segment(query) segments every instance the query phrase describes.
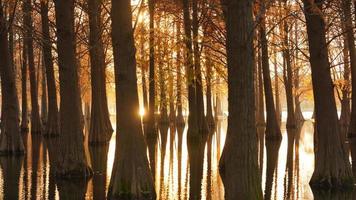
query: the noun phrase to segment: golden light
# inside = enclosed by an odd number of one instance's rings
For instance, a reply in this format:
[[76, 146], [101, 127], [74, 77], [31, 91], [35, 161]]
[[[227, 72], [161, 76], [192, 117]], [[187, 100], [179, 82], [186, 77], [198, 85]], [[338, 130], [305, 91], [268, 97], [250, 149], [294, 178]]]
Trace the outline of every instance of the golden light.
[[145, 114], [145, 109], [142, 107], [140, 107], [139, 114], [142, 118]]

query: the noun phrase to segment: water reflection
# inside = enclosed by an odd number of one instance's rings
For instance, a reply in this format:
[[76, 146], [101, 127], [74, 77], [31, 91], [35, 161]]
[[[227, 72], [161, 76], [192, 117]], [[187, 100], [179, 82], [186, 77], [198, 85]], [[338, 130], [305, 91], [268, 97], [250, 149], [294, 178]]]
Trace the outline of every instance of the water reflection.
[[[216, 121], [216, 128], [198, 140], [187, 140], [187, 127], [177, 126], [173, 124], [158, 126], [156, 135], [147, 139], [148, 153], [151, 169], [154, 174], [157, 198], [161, 200], [183, 200], [192, 199], [215, 200], [224, 199], [224, 188], [219, 176], [218, 165], [225, 139], [227, 125], [225, 120]], [[55, 179], [56, 156], [58, 149], [58, 138], [43, 139], [39, 135], [22, 134], [27, 153], [21, 157], [0, 157], [0, 199], [99, 199], [105, 199], [108, 185], [110, 178], [115, 149], [115, 136], [111, 139], [110, 144], [98, 147], [89, 147], [89, 154], [94, 176], [88, 181], [60, 181]], [[297, 129], [287, 131], [282, 123], [283, 140], [279, 143], [260, 140], [259, 156], [263, 189], [265, 193], [265, 199], [276, 200], [334, 199], [356, 199], [356, 194], [331, 192], [323, 193], [311, 191], [308, 183], [312, 174], [314, 162], [313, 145], [313, 126], [312, 122], [306, 122]], [[259, 128], [259, 138], [263, 138], [263, 129]]]

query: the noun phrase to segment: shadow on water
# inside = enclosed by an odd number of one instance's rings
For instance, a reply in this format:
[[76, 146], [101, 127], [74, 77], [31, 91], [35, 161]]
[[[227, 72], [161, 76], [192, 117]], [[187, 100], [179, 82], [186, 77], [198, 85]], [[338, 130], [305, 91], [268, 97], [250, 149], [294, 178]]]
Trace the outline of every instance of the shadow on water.
[[190, 189], [189, 194], [189, 199], [192, 200], [197, 200], [201, 199], [202, 182], [203, 176], [204, 155], [205, 147], [208, 136], [211, 133], [205, 133], [202, 137], [198, 137], [190, 138], [188, 136], [187, 142], [189, 158], [189, 162], [190, 166], [189, 171], [190, 169], [189, 186]]
[[281, 145], [281, 141], [276, 141], [272, 140], [270, 141], [266, 141], [267, 164], [266, 175], [265, 195], [264, 198], [266, 200], [271, 200], [272, 189], [274, 182], [274, 175], [276, 172], [277, 167], [278, 163], [278, 159], [279, 149]]
[[14, 200], [19, 199], [19, 182], [22, 164], [23, 164], [23, 156], [18, 156], [20, 157], [0, 157], [0, 165], [3, 173], [3, 199], [6, 200]]
[[177, 136], [178, 142], [177, 140], [178, 146], [178, 179], [178, 199], [181, 199], [181, 195], [182, 185], [181, 181], [182, 179], [182, 147], [183, 137], [184, 127], [186, 126], [182, 125], [184, 126], [177, 126]]

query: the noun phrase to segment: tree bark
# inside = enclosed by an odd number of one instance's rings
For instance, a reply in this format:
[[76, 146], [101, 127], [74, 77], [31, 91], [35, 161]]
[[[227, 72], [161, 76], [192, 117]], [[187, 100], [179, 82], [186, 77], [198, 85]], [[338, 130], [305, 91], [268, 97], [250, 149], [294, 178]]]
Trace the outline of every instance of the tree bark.
[[27, 67], [28, 61], [27, 56], [26, 43], [24, 39], [22, 50], [22, 57], [21, 76], [21, 100], [22, 105], [21, 108], [21, 131], [24, 132], [28, 132], [29, 129], [28, 124], [28, 111], [27, 92]]
[[111, 12], [112, 20], [112, 38], [114, 61], [115, 76], [116, 88], [115, 86], [116, 96], [117, 130], [119, 134], [116, 135], [116, 147], [115, 158], [108, 194], [108, 199], [155, 199], [156, 197], [152, 175], [150, 171], [149, 165], [146, 153], [146, 146], [141, 126], [141, 121], [137, 111], [139, 107], [137, 85], [135, 51], [132, 23], [132, 17], [130, 0], [112, 0], [112, 8]]
[[113, 129], [110, 122], [106, 89], [105, 56], [102, 39], [102, 35], [103, 27], [102, 23], [101, 14], [102, 9], [101, 6], [102, 0], [89, 0], [88, 3], [89, 28], [90, 32], [89, 37], [89, 43], [90, 47], [89, 52], [90, 56], [91, 76], [92, 98], [89, 138], [89, 144], [100, 144], [107, 143], [110, 139], [112, 135]]
[[219, 165], [220, 169], [220, 173], [225, 189], [225, 199], [230, 200], [234, 199], [255, 200], [263, 199], [261, 185], [261, 180], [259, 171], [257, 151], [257, 141], [255, 113], [254, 84], [254, 69], [253, 36], [253, 16], [252, 11], [253, 5], [253, 1], [249, 0], [242, 0], [238, 1], [230, 0], [225, 0], [223, 5], [227, 7], [226, 16], [227, 40], [228, 86], [228, 104], [229, 108], [228, 125], [226, 141]]
[[2, 0], [0, 0], [0, 55], [2, 55], [2, 59], [0, 59], [0, 74], [1, 82], [2, 104], [1, 123], [0, 146], [0, 154], [11, 155], [23, 154], [25, 150], [20, 132], [19, 121], [19, 108], [16, 85], [14, 70], [13, 66], [11, 66], [10, 57], [9, 47], [8, 42], [8, 32], [6, 19], [3, 12], [4, 10], [4, 6]]
[[182, 67], [181, 63], [182, 61], [182, 50], [181, 45], [179, 45], [182, 40], [181, 35], [181, 24], [178, 22], [176, 22], [177, 30], [177, 51], [176, 49], [177, 55], [176, 59], [177, 75], [176, 87], [177, 93], [177, 101], [176, 99], [177, 107], [177, 121], [176, 121], [178, 126], [184, 126], [185, 123], [183, 115], [182, 88], [182, 81], [183, 75], [182, 77], [183, 72], [182, 71]]
[[263, 78], [265, 97], [267, 117], [267, 122], [266, 126], [265, 135], [266, 139], [277, 140], [281, 140], [282, 137], [279, 125], [278, 124], [276, 112], [274, 103], [272, 87], [270, 73], [269, 61], [268, 48], [268, 43], [266, 35], [266, 22], [265, 15], [266, 9], [265, 5], [264, 0], [260, 0], [261, 4], [260, 12], [261, 16], [260, 27], [259, 31], [261, 43], [262, 55]]
[[[283, 23], [283, 58], [284, 62], [283, 69], [283, 75], [286, 94], [287, 106], [287, 118], [286, 127], [289, 128], [296, 128], [296, 124], [294, 112], [293, 90], [293, 74], [291, 60], [290, 50], [289, 43], [289, 39], [288, 35], [289, 31], [288, 21], [286, 19]], [[289, 11], [287, 7], [287, 2], [288, 1], [284, 0], [283, 4], [283, 8], [285, 16], [289, 14]]]
[[196, 85], [195, 68], [193, 58], [194, 55], [193, 50], [191, 27], [192, 21], [191, 23], [190, 11], [189, 0], [182, 0], [183, 6], [183, 13], [184, 35], [184, 39], [186, 55], [185, 60], [186, 74], [186, 78], [188, 90], [188, 102], [189, 106], [188, 125], [188, 137], [198, 137], [200, 131], [198, 122], [199, 114], [196, 109], [197, 109], [197, 102]]
[[78, 67], [76, 62], [75, 53], [74, 16], [74, 0], [69, 0], [65, 1], [59, 0], [55, 0], [56, 23], [57, 31], [57, 38], [58, 60], [59, 69], [60, 91], [60, 132], [61, 130], [59, 149], [59, 160], [56, 174], [60, 177], [67, 178], [80, 177], [80, 178], [89, 176], [92, 174], [91, 169], [88, 165], [84, 151], [83, 136], [82, 111], [81, 107], [80, 92], [78, 82]]
[[58, 103], [57, 102], [57, 89], [55, 79], [53, 61], [52, 51], [52, 47], [49, 29], [48, 6], [48, 1], [41, 1], [41, 15], [43, 43], [42, 44], [43, 53], [46, 76], [48, 96], [48, 115], [46, 127], [44, 135], [49, 136], [54, 136], [59, 135]]
[[352, 89], [351, 100], [352, 98], [351, 107], [351, 122], [350, 120], [348, 131], [351, 142], [351, 147], [352, 163], [353, 171], [356, 172], [356, 91], [356, 53], [355, 42], [353, 26], [352, 22], [351, 7], [351, 0], [344, 0], [343, 3], [344, 18], [346, 30], [346, 34], [347, 44], [349, 52], [350, 60], [351, 73]]
[[204, 110], [203, 85], [201, 67], [201, 60], [200, 55], [201, 57], [199, 42], [199, 35], [198, 31], [199, 29], [198, 8], [198, 0], [192, 0], [192, 21], [193, 47], [194, 63], [195, 83], [196, 99], [196, 103], [197, 105], [196, 110], [198, 117], [197, 116], [197, 121], [199, 128], [200, 133], [203, 134], [207, 134], [209, 130], [208, 131], [208, 126], [206, 120]]
[[36, 70], [34, 61], [34, 57], [33, 34], [33, 30], [32, 9], [31, 0], [25, 0], [23, 5], [24, 15], [25, 36], [26, 42], [29, 70], [30, 79], [31, 107], [31, 132], [35, 134], [39, 134], [42, 130], [42, 126], [39, 112], [38, 95], [37, 85]]
[[318, 143], [315, 154], [315, 169], [309, 185], [315, 188], [328, 188], [349, 187], [353, 187], [353, 181], [351, 167], [344, 149], [340, 138], [337, 112], [333, 89], [333, 84], [331, 78], [330, 65], [328, 59], [328, 53], [325, 32], [325, 23], [323, 17], [322, 8], [323, 0], [317, 0], [313, 1], [303, 0], [304, 8], [304, 13], [306, 18], [307, 32], [309, 44], [310, 60], [312, 75], [312, 81], [314, 98], [316, 127], [315, 133]]

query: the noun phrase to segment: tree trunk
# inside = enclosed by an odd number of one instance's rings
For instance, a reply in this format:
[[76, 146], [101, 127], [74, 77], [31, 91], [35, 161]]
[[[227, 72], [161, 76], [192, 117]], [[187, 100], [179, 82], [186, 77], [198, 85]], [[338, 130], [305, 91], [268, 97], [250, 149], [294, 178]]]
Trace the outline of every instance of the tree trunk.
[[181, 66], [182, 60], [182, 50], [181, 45], [179, 45], [182, 40], [181, 35], [181, 26], [180, 22], [176, 22], [177, 30], [177, 46], [176, 44], [177, 51], [176, 49], [177, 55], [176, 59], [177, 75], [176, 89], [177, 91], [177, 101], [176, 99], [177, 107], [177, 125], [180, 126], [184, 126], [185, 123], [183, 115], [182, 88], [182, 77], [183, 79], [182, 72], [182, 64]]
[[148, 0], [149, 14], [149, 96], [148, 119], [147, 137], [151, 137], [156, 138], [157, 133], [156, 132], [155, 111], [155, 58], [155, 52], [154, 48], [155, 43], [154, 39], [155, 35], [154, 26], [155, 0]]
[[334, 95], [329, 62], [325, 32], [325, 23], [323, 18], [322, 7], [323, 1], [319, 0], [312, 2], [308, 0], [303, 0], [304, 5], [309, 45], [310, 59], [314, 99], [316, 128], [315, 133], [317, 133], [316, 138], [318, 142], [317, 150], [315, 153], [315, 169], [312, 177], [310, 183], [312, 187], [319, 188], [353, 187], [353, 181], [351, 167], [341, 141], [339, 131], [338, 119]]
[[2, 1], [0, 0], [0, 55], [2, 55], [2, 59], [0, 59], [0, 70], [2, 101], [1, 125], [0, 144], [0, 155], [12, 155], [23, 154], [25, 150], [20, 132], [19, 121], [19, 109], [14, 69], [11, 65], [8, 41], [8, 36], [6, 23], [6, 19], [3, 12], [4, 9]]
[[120, 1], [112, 0], [112, 9], [111, 13], [112, 19], [112, 40], [113, 48], [116, 89], [116, 96], [117, 130], [120, 134], [116, 134], [116, 147], [115, 158], [108, 194], [108, 199], [155, 199], [156, 197], [152, 175], [150, 171], [149, 165], [146, 153], [146, 146], [141, 126], [141, 121], [137, 111], [139, 107], [137, 85], [135, 51], [132, 23], [132, 17], [130, 0], [122, 0]]
[[257, 151], [257, 141], [255, 113], [254, 84], [254, 75], [253, 37], [250, 36], [253, 31], [253, 16], [252, 11], [253, 5], [253, 1], [249, 0], [242, 0], [238, 1], [230, 0], [225, 0], [224, 3], [227, 9], [226, 17], [227, 37], [228, 86], [228, 102], [229, 110], [227, 136], [225, 145], [219, 165], [220, 169], [220, 173], [225, 189], [225, 199], [230, 200], [234, 199], [255, 200], [263, 199], [261, 185], [261, 179], [259, 171]]
[[189, 0], [182, 0], [183, 5], [184, 39], [186, 55], [185, 59], [186, 73], [186, 78], [188, 90], [188, 102], [189, 106], [188, 125], [188, 137], [199, 137], [199, 126], [198, 122], [199, 114], [197, 111], [197, 98], [196, 87], [195, 68], [193, 60], [193, 56], [194, 56], [193, 52], [191, 27], [190, 8], [189, 4]]
[[46, 125], [48, 117], [47, 106], [47, 92], [46, 77], [45, 66], [44, 62], [42, 62], [41, 69], [41, 87], [42, 91], [41, 102], [41, 119], [44, 125]]
[[258, 95], [257, 120], [257, 126], [265, 126], [266, 124], [265, 117], [264, 98], [264, 94], [263, 89], [264, 91], [263, 80], [262, 69], [262, 65], [260, 57], [260, 51], [258, 51], [257, 56], [257, 69], [258, 83], [258, 87], [257, 92], [258, 90]]
[[59, 148], [60, 148], [58, 167], [56, 172], [57, 176], [66, 178], [81, 177], [86, 177], [91, 175], [91, 169], [88, 165], [84, 151], [83, 138], [82, 113], [79, 87], [78, 82], [78, 67], [76, 62], [75, 53], [74, 16], [74, 0], [69, 0], [65, 1], [59, 0], [55, 0], [56, 23], [57, 31], [57, 38], [58, 60], [59, 69], [60, 91], [60, 127], [61, 135]]
[[265, 15], [266, 9], [263, 0], [261, 0], [261, 10], [260, 8], [261, 13], [260, 32], [259, 31], [260, 36], [262, 53], [262, 62], [263, 74], [263, 78], [265, 97], [267, 115], [267, 119], [266, 130], [265, 129], [266, 136], [265, 134], [266, 139], [277, 140], [281, 140], [282, 137], [279, 125], [278, 124], [276, 112], [273, 98], [273, 94], [270, 73], [269, 61], [268, 48], [268, 43], [266, 35], [266, 22]]
[[32, 9], [31, 1], [32, 0], [25, 0], [23, 5], [24, 15], [25, 36], [27, 51], [30, 79], [31, 102], [31, 132], [35, 134], [37, 134], [41, 133], [42, 129], [41, 121], [39, 112], [38, 95], [37, 85], [36, 70], [34, 60], [34, 56], [33, 33]]
[[23, 43], [22, 56], [21, 76], [21, 90], [22, 88], [21, 97], [22, 104], [21, 109], [22, 109], [21, 116], [21, 131], [24, 132], [28, 132], [29, 129], [28, 124], [28, 112], [27, 93], [27, 64], [28, 64], [26, 44], [25, 39]]
[[273, 51], [274, 55], [273, 54], [274, 64], [274, 75], [275, 93], [275, 100], [276, 112], [276, 116], [279, 127], [281, 126], [282, 120], [282, 114], [280, 98], [280, 92], [279, 79], [277, 65], [277, 52], [275, 46]]
[[[283, 69], [283, 75], [286, 94], [287, 106], [287, 118], [286, 127], [289, 128], [296, 128], [296, 125], [294, 111], [293, 90], [293, 74], [292, 69], [289, 42], [288, 32], [289, 33], [288, 21], [284, 21], [283, 26], [283, 58], [284, 62]], [[284, 8], [284, 14], [287, 15], [289, 14], [289, 11], [287, 7], [287, 0], [284, 0], [283, 4]]]
[[102, 34], [103, 28], [101, 16], [101, 9], [102, 0], [89, 0], [88, 3], [89, 29], [90, 29], [89, 40], [90, 49], [89, 50], [90, 57], [91, 75], [92, 96], [92, 100], [89, 137], [89, 144], [100, 144], [107, 143], [110, 139], [112, 135], [113, 129], [110, 122], [106, 89], [105, 57], [102, 39]]
[[344, 0], [343, 3], [343, 7], [345, 18], [346, 36], [348, 49], [349, 49], [350, 62], [351, 70], [352, 90], [352, 94], [351, 99], [352, 97], [351, 117], [351, 121], [350, 121], [348, 130], [349, 136], [351, 140], [351, 151], [353, 167], [353, 171], [356, 172], [356, 91], [356, 55], [355, 42], [353, 26], [352, 22], [351, 7], [351, 0]]
[[213, 130], [215, 126], [214, 118], [212, 108], [212, 78], [213, 74], [212, 70], [213, 68], [213, 64], [209, 57], [209, 55], [206, 55], [206, 88], [207, 86], [206, 99], [206, 120], [208, 124], [210, 130]]
[[44, 61], [46, 76], [48, 95], [48, 115], [45, 133], [44, 134], [48, 136], [54, 136], [59, 135], [58, 103], [57, 102], [57, 90], [53, 64], [52, 47], [49, 29], [48, 6], [48, 1], [41, 1], [41, 14], [42, 30], [43, 42], [42, 46], [43, 50]]
[[195, 81], [196, 99], [196, 103], [197, 105], [196, 110], [198, 117], [197, 116], [197, 121], [199, 128], [200, 133], [203, 134], [207, 134], [208, 132], [208, 127], [205, 116], [204, 109], [203, 86], [202, 77], [201, 66], [201, 62], [200, 55], [201, 57], [199, 42], [198, 44], [199, 39], [199, 35], [198, 31], [199, 29], [198, 8], [198, 0], [192, 0], [192, 22], [193, 44], [194, 65]]
[[[165, 43], [167, 41], [161, 41], [164, 39], [160, 38], [159, 38], [157, 42], [158, 47], [157, 48], [159, 55], [157, 61], [158, 59], [157, 65], [158, 63], [158, 73], [159, 83], [160, 95], [160, 99], [159, 103], [160, 107], [159, 123], [161, 124], [168, 125], [169, 121], [168, 114], [167, 97], [166, 92], [167, 88], [166, 87], [166, 69], [164, 69], [165, 62], [165, 58], [167, 51], [167, 47]], [[157, 19], [157, 26], [159, 26], [160, 22], [160, 18], [158, 21]]]

